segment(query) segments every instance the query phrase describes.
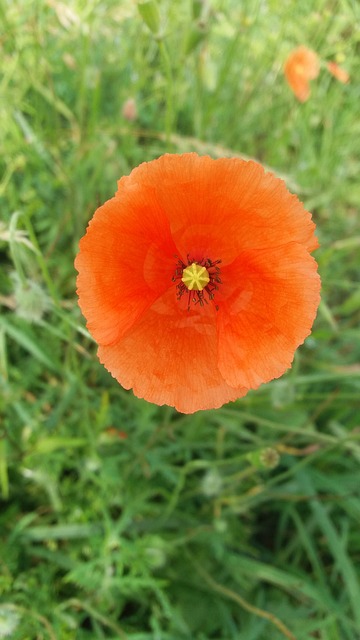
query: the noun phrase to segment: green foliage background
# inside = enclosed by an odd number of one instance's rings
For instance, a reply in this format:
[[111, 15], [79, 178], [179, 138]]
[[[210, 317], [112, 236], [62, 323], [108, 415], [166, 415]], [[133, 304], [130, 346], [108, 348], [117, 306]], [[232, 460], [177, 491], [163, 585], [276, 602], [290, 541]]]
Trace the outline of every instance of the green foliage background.
[[[1, 0], [0, 119], [1, 124], [0, 321], [0, 638], [32, 639], [233, 640], [291, 639], [354, 640], [360, 639], [360, 481], [360, 393], [359, 187], [359, 5], [357, 0], [198, 0], [120, 1]], [[323, 283], [322, 302], [313, 333], [297, 353], [293, 368], [282, 378], [221, 409], [185, 417], [168, 408], [152, 406], [124, 391], [99, 364], [76, 302], [74, 262], [78, 241], [97, 205], [113, 195], [117, 179], [138, 164], [166, 152], [189, 152], [253, 156], [284, 178], [313, 213], [322, 247], [316, 252]], [[299, 104], [286, 84], [282, 70], [287, 54], [301, 43], [317, 51], [322, 67], [307, 103]], [[350, 72], [350, 83], [341, 85], [325, 69], [328, 60], [335, 60]], [[125, 118], [122, 105], [133, 97], [138, 112], [133, 122]]]

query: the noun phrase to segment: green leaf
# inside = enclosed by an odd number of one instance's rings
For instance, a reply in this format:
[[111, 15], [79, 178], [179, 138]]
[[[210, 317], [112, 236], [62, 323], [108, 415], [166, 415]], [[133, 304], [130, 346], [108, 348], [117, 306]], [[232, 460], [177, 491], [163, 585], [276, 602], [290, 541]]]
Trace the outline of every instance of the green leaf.
[[137, 5], [140, 14], [146, 24], [151, 31], [156, 35], [159, 33], [160, 25], [160, 16], [157, 4], [154, 0], [140, 0]]

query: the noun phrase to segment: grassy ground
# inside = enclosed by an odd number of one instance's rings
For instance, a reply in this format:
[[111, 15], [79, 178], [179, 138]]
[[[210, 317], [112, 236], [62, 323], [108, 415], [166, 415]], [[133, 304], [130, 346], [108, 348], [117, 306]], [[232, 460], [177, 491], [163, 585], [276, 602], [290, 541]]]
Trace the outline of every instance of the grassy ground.
[[[352, 640], [360, 639], [360, 506], [359, 493], [360, 295], [358, 285], [360, 236], [357, 207], [360, 199], [359, 174], [359, 6], [356, 0], [259, 0], [159, 1], [160, 31], [157, 37], [146, 25], [148, 3], [140, 13], [135, 1], [1, 0], [1, 77], [0, 370], [0, 636], [21, 640], [121, 639], [144, 640], [272, 640], [291, 639]], [[323, 299], [312, 335], [299, 350], [292, 370], [280, 379], [219, 410], [187, 416], [140, 401], [121, 388], [99, 363], [76, 302], [73, 262], [79, 240], [96, 206], [114, 193], [117, 179], [136, 165], [169, 150], [253, 156], [283, 176], [314, 214], [321, 246], [317, 253], [323, 284]], [[287, 86], [281, 69], [288, 53], [300, 43], [315, 49], [323, 64], [308, 101], [300, 105]], [[326, 71], [327, 60], [337, 60], [351, 75], [349, 84], [341, 84]], [[255, 453], [266, 447], [275, 451], [274, 465], [261, 465]], [[122, 105], [131, 97], [136, 101], [137, 119], [126, 119]]]

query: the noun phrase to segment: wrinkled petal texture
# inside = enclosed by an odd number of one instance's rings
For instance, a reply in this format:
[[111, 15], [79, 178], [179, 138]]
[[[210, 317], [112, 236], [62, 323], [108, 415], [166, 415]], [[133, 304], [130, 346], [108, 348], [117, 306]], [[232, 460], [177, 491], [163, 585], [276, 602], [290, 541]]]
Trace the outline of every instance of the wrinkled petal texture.
[[231, 386], [240, 385], [255, 389], [262, 383], [281, 376], [290, 366], [296, 349], [310, 333], [320, 299], [319, 294], [319, 281], [316, 262], [301, 245], [290, 243], [279, 247], [256, 251], [244, 252], [228, 269], [224, 270], [224, 279], [229, 283], [220, 294], [225, 299], [219, 304], [218, 321], [218, 345], [219, 369], [224, 378]]
[[[288, 192], [283, 181], [268, 173], [257, 162], [223, 158], [217, 160], [192, 154], [174, 155], [166, 154], [158, 159], [141, 165], [119, 181], [116, 195], [97, 210], [82, 240], [76, 261], [79, 302], [89, 330], [99, 345], [98, 355], [102, 363], [123, 386], [151, 402], [170, 405], [185, 413], [217, 407], [246, 394], [248, 390], [283, 374], [291, 364], [296, 349], [310, 333], [320, 299], [320, 283], [316, 263], [309, 253], [318, 247], [311, 216], [296, 197]], [[203, 305], [191, 303], [189, 311], [187, 293], [178, 300], [176, 285], [172, 280], [178, 261], [221, 260], [221, 281], [213, 302]]]
[[169, 286], [174, 270], [174, 256], [176, 248], [172, 239], [168, 221], [149, 188], [134, 187], [126, 190], [121, 200], [114, 198], [108, 201], [96, 211], [88, 227], [86, 235], [80, 240], [80, 251], [74, 263], [79, 273], [77, 281], [80, 308], [88, 321], [87, 326], [90, 332], [99, 344], [114, 344], [125, 333], [142, 314]]
[[304, 46], [301, 46], [292, 51], [285, 62], [284, 71], [287, 82], [297, 98], [301, 102], [305, 102], [310, 97], [310, 80], [316, 79], [319, 75], [320, 67], [319, 59], [316, 53], [312, 50]]
[[98, 352], [99, 359], [112, 374], [127, 389], [133, 388], [135, 394], [159, 405], [168, 404], [185, 413], [192, 413], [198, 410], [218, 407], [247, 393], [248, 389], [239, 385], [229, 386], [223, 378], [217, 366], [217, 348], [215, 310], [212, 305], [202, 309], [200, 314], [197, 309], [188, 311], [186, 307], [179, 311], [179, 305], [172, 288], [152, 306], [116, 346], [100, 346]]

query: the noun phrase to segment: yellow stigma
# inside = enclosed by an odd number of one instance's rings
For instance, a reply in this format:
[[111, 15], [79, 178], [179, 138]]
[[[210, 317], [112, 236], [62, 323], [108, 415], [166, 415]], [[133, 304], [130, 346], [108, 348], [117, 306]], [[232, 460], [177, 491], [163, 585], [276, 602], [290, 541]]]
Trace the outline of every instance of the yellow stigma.
[[206, 268], [194, 262], [183, 270], [182, 278], [181, 279], [188, 289], [191, 290], [202, 291], [206, 287], [210, 280], [209, 274]]

